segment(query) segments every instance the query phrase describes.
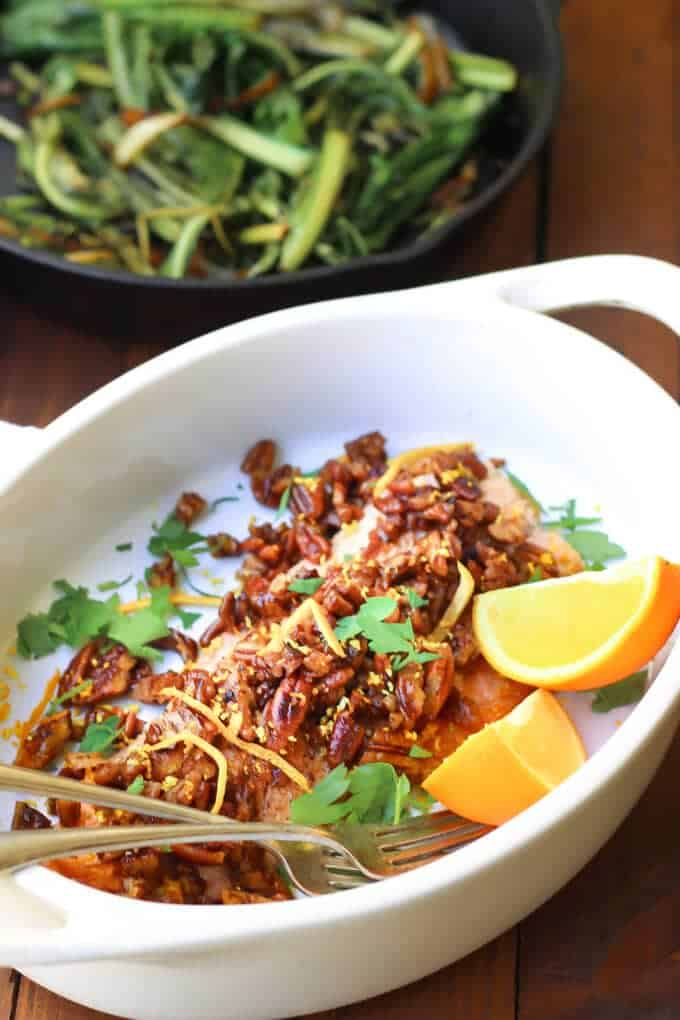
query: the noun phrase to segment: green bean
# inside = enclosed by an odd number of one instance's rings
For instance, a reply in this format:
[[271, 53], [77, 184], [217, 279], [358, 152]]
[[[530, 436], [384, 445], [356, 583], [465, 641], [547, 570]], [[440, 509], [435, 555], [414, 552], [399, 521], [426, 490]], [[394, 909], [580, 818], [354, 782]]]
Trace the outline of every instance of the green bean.
[[131, 77], [124, 45], [123, 32], [123, 25], [119, 14], [114, 11], [104, 13], [102, 20], [107, 59], [112, 77], [114, 90], [119, 103], [124, 108], [134, 108], [137, 104], [137, 98]]
[[152, 85], [150, 71], [150, 63], [152, 48], [152, 38], [148, 25], [139, 23], [134, 26], [132, 34], [132, 48], [133, 54], [132, 59], [131, 76], [136, 100], [140, 108], [146, 110], [149, 105], [149, 99]]
[[344, 17], [341, 25], [347, 34], [378, 49], [387, 50], [395, 49], [400, 44], [402, 37], [401, 33], [386, 28], [366, 18], [354, 15]]
[[0, 115], [0, 137], [4, 138], [14, 144], [18, 144], [21, 139], [25, 136], [25, 130], [19, 125], [2, 115]]
[[160, 274], [166, 277], [178, 279], [184, 276], [187, 267], [202, 232], [205, 227], [215, 215], [214, 209], [204, 212], [198, 213], [186, 221], [175, 244], [160, 269]]
[[264, 274], [273, 269], [278, 261], [280, 253], [280, 244], [273, 243], [266, 246], [262, 254], [251, 266], [247, 272], [247, 278], [253, 278]]
[[283, 245], [279, 267], [284, 271], [296, 270], [302, 264], [322, 233], [340, 191], [348, 167], [351, 148], [351, 139], [349, 135], [335, 128], [329, 128], [325, 133], [315, 172], [313, 181], [298, 210], [292, 219], [291, 230]]
[[51, 165], [57, 151], [56, 141], [45, 140], [37, 143], [35, 150], [35, 157], [34, 166], [36, 183], [47, 200], [55, 207], [61, 211], [78, 219], [98, 222], [107, 218], [111, 215], [111, 210], [97, 203], [88, 201], [87, 199], [74, 197], [61, 190], [55, 183], [51, 175], [52, 169]]
[[241, 243], [250, 245], [269, 244], [275, 242], [280, 242], [286, 234], [288, 229], [287, 224], [283, 223], [264, 223], [253, 225], [242, 230], [239, 234], [238, 238]]
[[385, 69], [389, 74], [399, 75], [403, 73], [415, 58], [425, 43], [425, 37], [423, 33], [419, 31], [415, 31], [408, 34], [400, 46], [389, 58], [385, 64]]
[[459, 81], [468, 86], [504, 92], [512, 91], [516, 87], [517, 81], [517, 71], [512, 65], [505, 61], [485, 56], [460, 51], [450, 52], [450, 60]]
[[314, 157], [313, 150], [291, 145], [266, 137], [239, 120], [227, 114], [216, 117], [202, 117], [197, 119], [197, 123], [215, 136], [245, 155], [258, 162], [282, 171], [292, 177], [299, 177], [308, 169]]

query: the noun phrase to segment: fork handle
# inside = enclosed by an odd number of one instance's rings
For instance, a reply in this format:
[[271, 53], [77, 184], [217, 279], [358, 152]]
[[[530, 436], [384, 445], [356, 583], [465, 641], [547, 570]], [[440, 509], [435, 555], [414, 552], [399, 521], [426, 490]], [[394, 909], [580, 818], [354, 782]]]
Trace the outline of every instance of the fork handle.
[[204, 842], [306, 842], [325, 846], [335, 851], [346, 853], [339, 843], [320, 829], [290, 824], [244, 823], [227, 822], [223, 819], [218, 823], [181, 823], [157, 825], [119, 826], [49, 830], [27, 830], [0, 834], [0, 871], [14, 871], [49, 860], [72, 855], [162, 846], [170, 844]]
[[40, 771], [12, 765], [0, 764], [0, 790], [14, 791], [38, 797], [52, 797], [64, 800], [91, 803], [98, 806], [124, 810], [140, 815], [177, 821], [201, 823], [210, 823], [227, 824], [223, 817], [181, 805], [129, 793], [115, 788], [86, 783]]
[[[84, 801], [98, 806], [129, 811], [139, 815], [204, 826], [209, 833], [217, 831], [222, 842], [236, 836], [237, 823], [222, 816], [169, 802], [132, 794], [110, 787], [100, 786], [17, 766], [0, 764], [0, 790], [19, 792], [36, 797], [49, 797], [78, 802]], [[279, 841], [296, 839], [293, 835], [282, 836], [277, 829], [269, 842], [263, 834], [257, 839], [274, 855], [292, 883], [302, 894], [308, 894], [308, 889], [301, 884]], [[12, 838], [40, 835], [49, 837], [82, 834], [89, 830], [76, 829], [57, 832], [20, 832], [12, 834]], [[2, 854], [8, 852], [12, 847], [2, 848], [8, 837], [0, 834], [0, 868], [18, 866], [9, 861], [5, 864]], [[137, 825], [133, 841], [125, 847], [158, 844], [136, 842], [144, 830]], [[172, 834], [165, 842], [182, 842], [179, 833], [179, 825], [174, 825]], [[60, 850], [51, 858], [77, 851], [87, 852], [90, 847], [82, 848], [79, 843], [78, 848]], [[24, 861], [25, 865], [49, 858], [33, 857]], [[37, 843], [35, 852], [41, 854], [47, 844]], [[294, 827], [286, 825], [286, 830], [289, 834]], [[333, 844], [334, 849], [341, 851], [339, 844]], [[158, 833], [160, 826], [154, 826], [154, 834]], [[33, 854], [29, 843], [26, 853]], [[122, 826], [114, 830], [120, 835]], [[196, 837], [207, 842], [208, 837]], [[90, 828], [90, 834], [98, 831]], [[20, 856], [18, 843], [16, 853]]]

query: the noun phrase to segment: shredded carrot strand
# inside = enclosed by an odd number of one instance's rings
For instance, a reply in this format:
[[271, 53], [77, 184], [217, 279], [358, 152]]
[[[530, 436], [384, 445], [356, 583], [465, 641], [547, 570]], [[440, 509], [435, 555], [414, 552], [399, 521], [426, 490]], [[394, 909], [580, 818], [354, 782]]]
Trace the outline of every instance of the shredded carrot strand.
[[143, 750], [151, 752], [167, 749], [181, 742], [195, 745], [216, 763], [218, 770], [218, 775], [215, 801], [210, 813], [218, 814], [223, 804], [226, 791], [227, 775], [227, 762], [224, 755], [202, 738], [188, 730], [184, 730], [173, 734], [153, 745], [144, 745]]
[[52, 699], [58, 686], [61, 677], [61, 673], [58, 669], [47, 683], [40, 701], [34, 708], [29, 717], [25, 722], [21, 724], [20, 746], [32, 728], [42, 717], [48, 705]]

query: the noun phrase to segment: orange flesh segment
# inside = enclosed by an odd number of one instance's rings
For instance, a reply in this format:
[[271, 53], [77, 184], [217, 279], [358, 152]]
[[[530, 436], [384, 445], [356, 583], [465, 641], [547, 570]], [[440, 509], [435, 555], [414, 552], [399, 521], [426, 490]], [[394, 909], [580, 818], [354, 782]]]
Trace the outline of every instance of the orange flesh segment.
[[492, 825], [503, 823], [534, 803], [574, 772], [585, 760], [586, 756], [581, 740], [570, 719], [555, 697], [547, 691], [537, 690], [527, 697], [507, 716], [472, 735], [427, 778], [423, 785], [429, 793], [451, 810], [469, 819]]
[[475, 599], [473, 610], [474, 632], [484, 656], [502, 675], [535, 686], [564, 690], [590, 689], [616, 682], [645, 665], [656, 655], [670, 636], [680, 617], [680, 567], [656, 556], [636, 561], [629, 561], [600, 572], [587, 572], [525, 586], [485, 593]]

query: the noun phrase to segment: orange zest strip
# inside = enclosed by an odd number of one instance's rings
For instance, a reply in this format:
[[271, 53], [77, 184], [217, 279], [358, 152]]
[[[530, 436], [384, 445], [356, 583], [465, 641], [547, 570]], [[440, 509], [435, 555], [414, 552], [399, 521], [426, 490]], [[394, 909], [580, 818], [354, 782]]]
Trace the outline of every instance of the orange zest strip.
[[[199, 605], [213, 607], [219, 607], [223, 600], [221, 596], [207, 596], [195, 595], [183, 592], [175, 592], [170, 597], [170, 602], [174, 605]], [[118, 610], [121, 614], [126, 614], [138, 611], [142, 609], [147, 608], [151, 605], [151, 597], [147, 597], [119, 605]]]
[[306, 778], [293, 766], [280, 755], [270, 749], [243, 740], [224, 724], [215, 711], [193, 697], [174, 687], [166, 687], [161, 692], [164, 696], [179, 698], [188, 706], [201, 714], [212, 722], [224, 738], [233, 745], [254, 757], [265, 761], [281, 770], [288, 778], [305, 791], [309, 791], [309, 784]]
[[57, 670], [46, 685], [41, 699], [32, 711], [28, 719], [24, 722], [20, 724], [19, 745], [17, 753], [20, 751], [24, 740], [38, 721], [42, 718], [46, 709], [53, 697], [57, 689], [62, 674]]
[[215, 801], [210, 813], [218, 814], [223, 804], [226, 791], [227, 775], [227, 762], [223, 754], [202, 738], [188, 730], [183, 730], [173, 734], [153, 745], [145, 744], [142, 750], [149, 752], [154, 752], [170, 748], [181, 742], [194, 745], [214, 761], [218, 769], [218, 775]]

